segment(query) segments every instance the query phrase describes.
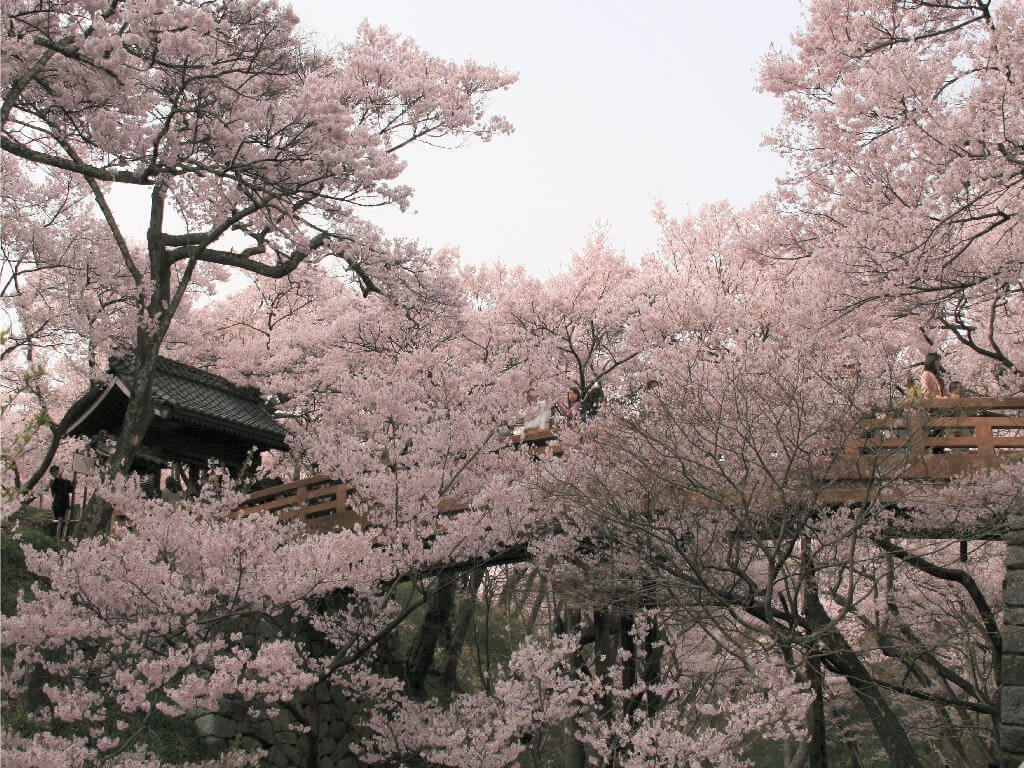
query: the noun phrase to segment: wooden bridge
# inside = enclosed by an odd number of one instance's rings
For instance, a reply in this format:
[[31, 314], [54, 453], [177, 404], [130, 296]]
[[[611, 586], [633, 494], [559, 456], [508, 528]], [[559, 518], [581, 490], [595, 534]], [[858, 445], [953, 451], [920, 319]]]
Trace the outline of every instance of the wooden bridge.
[[[900, 480], [922, 483], [944, 483], [956, 476], [998, 466], [1006, 462], [1024, 459], [1024, 397], [1012, 398], [972, 398], [916, 400], [899, 410], [878, 413], [855, 423], [855, 434], [846, 440], [841, 453], [823, 474], [820, 501], [833, 504], [866, 502], [878, 498], [878, 487]], [[239, 510], [240, 515], [262, 512], [276, 513], [282, 521], [301, 519], [313, 531], [324, 532], [349, 528], [362, 521], [348, 502], [354, 490], [351, 485], [320, 475], [253, 493]], [[511, 441], [537, 452], [562, 453], [555, 433], [548, 430], [530, 430]], [[466, 508], [451, 498], [440, 503], [439, 514], [451, 514]], [[895, 491], [887, 490], [881, 495], [885, 501], [896, 501]]]
[[[310, 530], [318, 532], [329, 532], [353, 527], [357, 524], [365, 525], [365, 521], [354, 511], [350, 503], [350, 496], [355, 493], [354, 487], [348, 483], [336, 481], [325, 475], [318, 475], [261, 490], [250, 495], [238, 511], [239, 516], [265, 512], [276, 514], [282, 522], [302, 520]], [[534, 454], [547, 453], [559, 455], [563, 452], [554, 431], [537, 429], [512, 437], [511, 445], [523, 446]], [[466, 505], [455, 499], [443, 499], [437, 507], [440, 514], [453, 514], [466, 509]]]
[[[855, 434], [846, 440], [842, 453], [825, 474], [825, 483], [820, 496], [823, 502], [844, 503], [869, 501], [876, 497], [878, 486], [900, 480], [915, 483], [945, 483], [954, 477], [996, 467], [1009, 461], [1024, 459], [1024, 398], [979, 398], [916, 399], [901, 410], [880, 413], [873, 417], [859, 420]], [[883, 500], [895, 500], [895, 490], [885, 490]]]

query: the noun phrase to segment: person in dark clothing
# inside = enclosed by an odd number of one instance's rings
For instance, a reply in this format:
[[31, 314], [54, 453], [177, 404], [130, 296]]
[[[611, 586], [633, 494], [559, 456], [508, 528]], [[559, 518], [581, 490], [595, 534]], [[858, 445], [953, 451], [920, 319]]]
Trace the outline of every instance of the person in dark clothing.
[[[944, 399], [948, 397], [948, 392], [945, 385], [944, 376], [946, 372], [941, 362], [941, 356], [935, 352], [930, 352], [926, 357], [923, 363], [923, 369], [921, 377], [921, 388], [925, 398]], [[928, 430], [928, 438], [943, 437], [944, 429], [937, 428]], [[946, 452], [945, 447], [933, 446], [930, 452], [934, 454], [942, 454]]]
[[168, 476], [165, 481], [164, 488], [161, 493], [161, 499], [174, 505], [183, 498], [183, 494], [181, 486], [177, 479], [172, 476]]
[[71, 498], [75, 487], [73, 482], [61, 476], [62, 471], [59, 466], [54, 465], [49, 468], [52, 479], [49, 486], [52, 498], [52, 511], [54, 519], [59, 525], [59, 535], [63, 536], [66, 519], [71, 508]]
[[585, 423], [596, 416], [601, 405], [605, 399], [603, 390], [599, 384], [593, 384], [588, 390], [582, 402], [581, 413], [581, 420]]
[[139, 479], [139, 485], [140, 489], [146, 498], [155, 499], [161, 497], [161, 490], [159, 470], [154, 471], [140, 472]]

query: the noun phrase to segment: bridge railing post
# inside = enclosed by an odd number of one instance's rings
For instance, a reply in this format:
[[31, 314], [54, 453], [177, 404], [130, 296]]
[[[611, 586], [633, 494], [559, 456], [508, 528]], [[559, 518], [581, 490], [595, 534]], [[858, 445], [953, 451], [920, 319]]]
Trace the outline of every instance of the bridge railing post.
[[924, 408], [914, 407], [908, 407], [905, 412], [907, 443], [907, 450], [909, 457], [920, 457], [926, 453], [926, 446], [928, 413]]
[[987, 463], [995, 461], [995, 452], [993, 436], [993, 427], [991, 423], [977, 423], [975, 427], [975, 437], [977, 444], [977, 449], [978, 455], [984, 459]]

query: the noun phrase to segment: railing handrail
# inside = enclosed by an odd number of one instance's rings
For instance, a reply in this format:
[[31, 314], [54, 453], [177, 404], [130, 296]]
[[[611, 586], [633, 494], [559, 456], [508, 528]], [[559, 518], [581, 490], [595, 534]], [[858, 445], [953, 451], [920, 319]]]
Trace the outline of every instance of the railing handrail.
[[[1007, 461], [1024, 459], [1024, 397], [1008, 398], [954, 398], [909, 400], [899, 407], [879, 412], [876, 416], [857, 419], [852, 433], [846, 439], [841, 458], [832, 464], [827, 474], [828, 480], [872, 486], [880, 479], [901, 479], [911, 481], [944, 481], [956, 476], [994, 467]], [[851, 498], [859, 494], [853, 488]]]
[[327, 475], [320, 474], [254, 492], [234, 513], [238, 516], [265, 512], [277, 515], [281, 520], [302, 519], [310, 528], [327, 531], [352, 526], [360, 521], [358, 515], [348, 507], [348, 496], [354, 491], [350, 484], [335, 480]]
[[289, 482], [252, 492], [247, 499], [247, 504], [255, 499], [264, 498], [270, 498], [288, 493], [317, 482], [327, 482], [334, 483], [335, 481], [328, 475], [320, 474], [306, 478], [300, 478], [299, 480]]
[[907, 401], [903, 407], [918, 407], [927, 410], [954, 410], [999, 408], [1004, 409], [1024, 409], [1024, 397], [989, 397], [951, 397], [929, 398], [915, 398]]

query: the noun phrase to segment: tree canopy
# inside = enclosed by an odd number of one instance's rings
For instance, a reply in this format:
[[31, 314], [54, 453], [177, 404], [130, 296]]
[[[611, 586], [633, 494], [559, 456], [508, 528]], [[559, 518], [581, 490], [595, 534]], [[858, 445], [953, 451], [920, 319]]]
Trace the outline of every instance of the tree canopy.
[[[128, 351], [139, 361], [128, 414], [104, 473], [79, 481], [120, 513], [111, 532], [20, 548], [32, 584], [16, 583], [15, 612], [5, 617], [4, 760], [14, 766], [357, 765], [618, 767], [1008, 764], [1015, 756], [1012, 702], [1004, 693], [1021, 609], [1005, 586], [1024, 498], [1024, 462], [1007, 460], [942, 482], [907, 482], [908, 457], [883, 450], [911, 433], [952, 438], [949, 460], [969, 451], [978, 407], [957, 422], [921, 427], [929, 405], [914, 388], [925, 353], [935, 351], [972, 396], [1024, 396], [1020, 219], [1022, 130], [1022, 3], [815, 0], [790, 49], [765, 56], [760, 86], [782, 98], [786, 118], [769, 142], [791, 161], [789, 176], [749, 208], [713, 202], [683, 217], [658, 206], [659, 246], [637, 255], [602, 227], [586, 234], [564, 269], [543, 279], [504, 265], [466, 266], [455, 253], [393, 238], [358, 218], [360, 206], [408, 204], [400, 151], [413, 143], [509, 133], [510, 124], [488, 112], [487, 98], [516, 79], [495, 68], [441, 61], [388, 30], [361, 25], [353, 42], [325, 52], [301, 39], [293, 12], [275, 1], [20, 2], [3, 7], [4, 333], [4, 492], [22, 508], [4, 523], [5, 551], [34, 519], [26, 481], [79, 446], [60, 438], [63, 414], [111, 355]], [[188, 494], [147, 495], [130, 469], [154, 406], [149, 387], [158, 353], [261, 389], [289, 430], [289, 452], [269, 457], [255, 477], [210, 481]], [[320, 476], [349, 484], [352, 527], [317, 533], [267, 514], [238, 515], [250, 484]], [[146, 242], [130, 241], [109, 199], [114, 183], [142, 188], [150, 204]], [[850, 444], [869, 470], [857, 503], [835, 501]], [[561, 416], [556, 443], [525, 428]], [[1020, 436], [1019, 411], [998, 436]], [[574, 393], [593, 405], [572, 411]]]

